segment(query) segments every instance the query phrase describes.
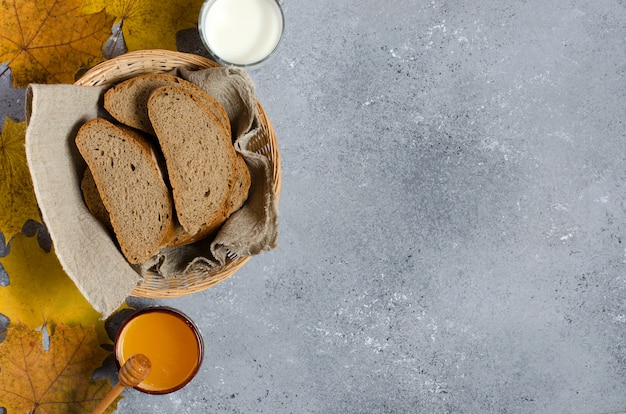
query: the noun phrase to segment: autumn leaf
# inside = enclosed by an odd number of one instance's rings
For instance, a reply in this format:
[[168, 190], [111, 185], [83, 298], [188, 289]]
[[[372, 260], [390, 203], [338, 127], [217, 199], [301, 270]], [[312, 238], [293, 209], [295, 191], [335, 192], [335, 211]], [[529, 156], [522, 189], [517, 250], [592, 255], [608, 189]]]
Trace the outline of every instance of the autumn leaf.
[[9, 277], [9, 286], [0, 287], [0, 311], [14, 322], [20, 321], [32, 329], [44, 325], [53, 326], [58, 323], [63, 323], [68, 325], [89, 324], [96, 324], [101, 342], [109, 341], [104, 328], [104, 324], [100, 320], [101, 316], [89, 303], [79, 291], [73, 282], [63, 270], [53, 250], [48, 254], [41, 248], [35, 237], [27, 237], [20, 233], [15, 236], [11, 242], [10, 252], [6, 257], [0, 258], [1, 263]]
[[73, 83], [75, 73], [81, 68], [93, 65], [103, 60], [102, 47], [111, 33], [113, 19], [104, 13], [98, 13], [87, 15], [82, 14], [81, 7], [82, 0], [45, 0], [41, 1], [23, 0], [3, 0], [0, 4], [0, 63], [8, 62], [12, 71], [14, 87], [23, 87], [30, 83]]
[[41, 221], [31, 179], [26, 160], [24, 143], [26, 126], [25, 122], [14, 122], [7, 116], [0, 137], [0, 230], [8, 242], [22, 227], [29, 218], [37, 221]]
[[203, 0], [193, 0], [189, 1], [177, 0], [167, 1], [153, 0], [84, 0], [82, 11], [86, 14], [96, 13], [105, 10], [107, 14], [116, 17], [116, 24], [121, 23], [123, 35], [128, 50], [163, 49], [176, 50], [176, 33], [181, 30], [196, 27], [198, 16]]
[[[32, 330], [24, 324], [15, 324], [8, 328], [7, 336], [4, 342], [0, 343], [0, 400], [9, 414], [38, 413], [55, 414], [82, 413], [91, 412], [110, 390], [111, 386], [107, 380], [91, 380], [93, 371], [100, 366], [109, 353], [99, 346], [97, 335], [93, 327], [69, 327], [62, 324], [58, 325], [50, 338], [49, 351], [42, 347], [41, 333]], [[104, 412], [111, 413], [116, 409], [119, 398]]]

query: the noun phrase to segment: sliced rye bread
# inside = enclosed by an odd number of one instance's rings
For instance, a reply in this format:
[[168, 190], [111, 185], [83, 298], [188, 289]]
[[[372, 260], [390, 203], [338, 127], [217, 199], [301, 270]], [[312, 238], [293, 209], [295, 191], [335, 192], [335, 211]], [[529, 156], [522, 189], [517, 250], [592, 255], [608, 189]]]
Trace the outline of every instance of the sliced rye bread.
[[80, 129], [76, 138], [76, 145], [91, 171], [99, 193], [109, 214], [114, 232], [123, 254], [131, 264], [139, 264], [156, 254], [161, 246], [172, 238], [173, 230], [173, 212], [171, 196], [159, 169], [155, 153], [147, 138], [137, 131], [127, 127], [114, 124], [99, 117], [85, 123]]
[[[181, 78], [167, 74], [159, 73], [136, 76], [124, 81], [109, 89], [104, 95], [104, 107], [115, 119], [124, 124], [154, 135], [154, 130], [148, 116], [147, 104], [151, 93], [160, 86], [175, 85], [187, 88], [196, 92], [201, 89], [194, 84]], [[230, 132], [230, 123], [227, 112], [221, 104], [207, 94], [206, 104], [210, 110]]]
[[98, 191], [97, 187], [90, 169], [87, 167], [83, 175], [81, 182], [81, 189], [85, 203], [92, 215], [109, 230], [112, 230], [112, 227], [108, 211], [107, 210]]
[[183, 67], [178, 69], [182, 78], [189, 81], [203, 89], [223, 105], [229, 117], [234, 141], [245, 134], [252, 128], [257, 112], [257, 101], [254, 83], [244, 68], [220, 66], [195, 70]]
[[209, 234], [221, 226], [231, 212], [231, 197], [240, 178], [238, 155], [235, 151], [231, 141], [231, 133], [206, 106], [208, 94], [202, 90], [194, 91], [180, 86], [166, 86], [155, 89], [148, 102], [148, 113], [164, 156], [171, 186], [177, 220], [189, 237], [196, 239]]
[[[237, 153], [237, 178], [229, 200], [227, 218], [242, 207], [248, 197], [248, 193], [251, 183], [251, 178], [249, 170], [242, 156]], [[187, 232], [175, 218], [175, 235], [167, 245], [171, 247], [189, 244], [204, 238], [211, 234], [201, 232], [194, 235]]]
[[237, 154], [237, 172], [238, 174], [234, 189], [231, 195], [230, 200], [229, 216], [236, 211], [240, 209], [247, 199], [249, 190], [251, 183], [251, 178], [249, 170], [243, 157], [239, 154]]

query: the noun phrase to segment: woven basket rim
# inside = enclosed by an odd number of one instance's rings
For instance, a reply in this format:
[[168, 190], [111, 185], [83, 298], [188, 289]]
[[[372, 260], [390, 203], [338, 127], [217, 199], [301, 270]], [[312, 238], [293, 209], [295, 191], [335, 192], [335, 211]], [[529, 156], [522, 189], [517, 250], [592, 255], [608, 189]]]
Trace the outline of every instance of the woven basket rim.
[[[189, 53], [157, 49], [152, 50], [141, 50], [128, 52], [100, 63], [88, 70], [77, 79], [74, 85], [81, 86], [90, 86], [111, 85], [141, 74], [167, 72], [178, 67], [184, 67], [195, 69], [219, 67], [219, 64], [205, 57]], [[159, 277], [159, 287], [153, 287], [154, 280], [144, 280], [131, 291], [130, 296], [149, 298], [170, 298], [183, 296], [202, 291], [219, 283], [230, 277], [243, 267], [252, 257], [248, 256], [230, 259], [225, 266], [215, 273], [192, 274], [174, 278], [166, 279]], [[266, 133], [268, 139], [264, 146], [259, 152], [268, 157], [273, 168], [273, 180], [274, 190], [278, 201], [282, 185], [281, 165], [277, 139], [272, 125], [262, 105], [258, 103], [257, 108], [261, 126]]]

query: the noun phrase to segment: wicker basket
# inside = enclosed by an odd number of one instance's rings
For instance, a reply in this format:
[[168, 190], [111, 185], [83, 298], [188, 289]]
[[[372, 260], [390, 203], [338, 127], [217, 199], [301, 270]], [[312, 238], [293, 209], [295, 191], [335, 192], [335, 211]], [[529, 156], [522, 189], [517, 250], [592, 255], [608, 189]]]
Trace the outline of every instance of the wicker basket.
[[[192, 69], [206, 68], [220, 66], [215, 62], [203, 57], [191, 54], [164, 50], [147, 50], [130, 52], [106, 61], [94, 67], [81, 76], [74, 84], [82, 86], [112, 85], [126, 79], [142, 74], [167, 72], [178, 67], [186, 67]], [[251, 257], [230, 257], [226, 265], [218, 271], [193, 273], [187, 275], [168, 279], [155, 275], [147, 275], [143, 281], [131, 292], [132, 296], [148, 298], [167, 298], [183, 296], [204, 290], [230, 277], [248, 261]], [[280, 159], [276, 137], [272, 125], [260, 103], [257, 108], [263, 132], [253, 144], [255, 152], [265, 155], [270, 161], [273, 168], [273, 180], [275, 193], [279, 198], [281, 187], [281, 178]]]

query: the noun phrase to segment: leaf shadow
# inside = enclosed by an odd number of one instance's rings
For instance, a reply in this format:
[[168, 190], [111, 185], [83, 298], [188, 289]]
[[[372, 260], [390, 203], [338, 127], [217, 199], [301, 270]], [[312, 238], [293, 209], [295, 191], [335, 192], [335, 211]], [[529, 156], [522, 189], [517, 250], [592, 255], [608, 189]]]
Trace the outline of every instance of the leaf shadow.
[[0, 92], [2, 96], [2, 100], [0, 100], [0, 111], [1, 117], [0, 122], [4, 123], [5, 114], [15, 121], [21, 121], [25, 120], [25, 88], [13, 88], [12, 83], [12, 72], [7, 63], [5, 63], [0, 65]]
[[52, 241], [49, 232], [45, 223], [40, 223], [29, 218], [23, 226], [21, 231], [25, 236], [30, 237], [37, 236], [37, 240], [39, 245], [46, 253], [50, 253], [52, 248]]
[[8, 327], [9, 327], [10, 323], [10, 319], [5, 315], [1, 313], [0, 314], [0, 343], [4, 341], [6, 337]]
[[8, 242], [6, 240], [4, 235], [1, 231], [0, 234], [0, 258], [5, 257], [10, 253], [10, 246]]
[[215, 59], [208, 51], [204, 45], [201, 39], [199, 32], [197, 28], [187, 29], [181, 30], [176, 33], [176, 42], [177, 50], [181, 52], [194, 54], [202, 56], [211, 59]]

